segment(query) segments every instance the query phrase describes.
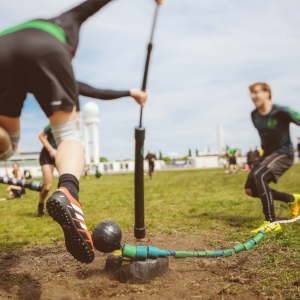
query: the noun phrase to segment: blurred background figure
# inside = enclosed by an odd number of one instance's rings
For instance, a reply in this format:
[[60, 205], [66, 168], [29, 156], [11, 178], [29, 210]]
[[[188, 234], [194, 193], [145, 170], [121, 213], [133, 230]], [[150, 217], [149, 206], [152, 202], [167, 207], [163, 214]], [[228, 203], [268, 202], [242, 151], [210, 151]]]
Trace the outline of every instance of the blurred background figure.
[[237, 163], [236, 158], [238, 155], [238, 149], [234, 148], [230, 148], [228, 145], [226, 148], [226, 152], [229, 158], [229, 162], [228, 171], [227, 169], [226, 173], [230, 174], [234, 172], [237, 173], [239, 170]]
[[247, 163], [251, 169], [252, 169], [255, 163], [256, 159], [256, 155], [252, 150], [252, 148], [250, 148], [250, 150], [247, 154]]
[[[8, 193], [9, 191], [8, 198], [8, 199], [21, 198], [23, 198], [23, 194], [25, 194], [25, 189], [26, 188], [13, 185], [10, 185], [6, 190]], [[22, 172], [19, 167], [19, 164], [16, 162], [14, 162], [12, 166], [13, 167], [13, 171], [12, 173], [14, 177], [18, 180], [20, 180], [24, 179], [23, 173]]]
[[154, 172], [154, 166], [156, 158], [156, 156], [150, 152], [152, 151], [150, 150], [148, 150], [148, 153], [145, 159], [148, 160], [149, 170], [149, 175], [151, 180], [152, 178], [152, 176]]
[[258, 146], [255, 146], [254, 154], [255, 158], [255, 162], [257, 162], [259, 159], [260, 155], [260, 151], [258, 150]]

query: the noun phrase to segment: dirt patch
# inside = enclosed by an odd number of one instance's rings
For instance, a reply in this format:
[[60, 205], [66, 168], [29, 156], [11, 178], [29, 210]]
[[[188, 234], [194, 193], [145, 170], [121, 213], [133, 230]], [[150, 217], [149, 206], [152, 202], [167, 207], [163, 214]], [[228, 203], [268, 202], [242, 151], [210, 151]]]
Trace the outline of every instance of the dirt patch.
[[[169, 271], [165, 274], [146, 284], [139, 284], [121, 283], [112, 279], [110, 275], [104, 271], [105, 261], [107, 256], [97, 251], [95, 261], [88, 265], [79, 263], [70, 256], [65, 249], [63, 241], [54, 240], [52, 245], [31, 245], [25, 248], [4, 253], [0, 259], [1, 266], [0, 271], [0, 299], [55, 299], [59, 300], [76, 299], [177, 299], [294, 299], [299, 296], [295, 287], [282, 285], [279, 278], [274, 277], [274, 283], [269, 290], [263, 283], [263, 276], [253, 272], [263, 264], [263, 255], [259, 251], [259, 245], [249, 251], [244, 251], [232, 257], [204, 258], [169, 259]], [[204, 234], [191, 237], [175, 234], [151, 236], [144, 241], [138, 242], [133, 238], [132, 233], [123, 233], [123, 243], [128, 243], [134, 245], [150, 245], [163, 249], [190, 250], [227, 249], [240, 241], [232, 242], [224, 241], [221, 235]], [[213, 248], [211, 245], [212, 240], [217, 244]]]

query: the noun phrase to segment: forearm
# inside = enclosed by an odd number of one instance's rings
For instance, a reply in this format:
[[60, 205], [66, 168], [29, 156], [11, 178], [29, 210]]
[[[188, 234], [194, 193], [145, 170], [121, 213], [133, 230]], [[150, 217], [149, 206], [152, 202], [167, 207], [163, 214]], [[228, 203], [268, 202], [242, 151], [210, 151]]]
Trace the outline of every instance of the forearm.
[[46, 137], [41, 134], [40, 136], [39, 134], [39, 138], [45, 148], [49, 151], [53, 150], [53, 147], [52, 146], [47, 139]]
[[82, 23], [88, 18], [94, 14], [98, 11], [109, 2], [114, 1], [112, 0], [88, 0], [83, 2], [77, 6], [66, 12], [63, 14], [70, 14], [80, 23]]
[[78, 82], [79, 92], [80, 95], [92, 98], [104, 100], [109, 100], [118, 99], [118, 98], [130, 96], [130, 92], [129, 90], [125, 91], [121, 91], [109, 90], [98, 89], [81, 82]]

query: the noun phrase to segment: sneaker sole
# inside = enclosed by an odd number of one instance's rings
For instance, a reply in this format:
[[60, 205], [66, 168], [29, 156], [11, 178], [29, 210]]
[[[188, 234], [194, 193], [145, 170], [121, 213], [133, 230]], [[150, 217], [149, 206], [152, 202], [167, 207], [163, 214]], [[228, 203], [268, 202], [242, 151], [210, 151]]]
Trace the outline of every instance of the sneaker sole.
[[64, 233], [65, 241], [66, 248], [71, 255], [76, 259], [81, 262], [86, 263], [91, 263], [94, 259], [95, 256], [94, 253], [81, 235], [78, 231], [76, 226], [72, 218], [72, 216], [67, 205], [63, 199], [56, 199], [50, 196], [46, 204], [46, 208], [49, 214], [53, 219], [55, 221], [62, 227]]

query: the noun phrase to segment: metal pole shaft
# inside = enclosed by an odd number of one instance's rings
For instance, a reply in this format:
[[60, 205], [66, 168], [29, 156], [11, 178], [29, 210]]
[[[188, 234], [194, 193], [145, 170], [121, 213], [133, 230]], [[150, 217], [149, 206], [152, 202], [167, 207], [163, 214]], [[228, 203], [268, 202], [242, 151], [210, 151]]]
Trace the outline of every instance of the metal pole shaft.
[[[135, 203], [135, 217], [134, 236], [138, 239], [144, 238], [146, 233], [144, 217], [144, 150], [145, 130], [142, 126], [142, 120], [143, 110], [142, 106], [140, 112], [140, 116], [139, 127], [135, 127], [135, 138], [136, 142], [135, 151], [135, 177], [134, 181]], [[146, 91], [148, 74], [151, 53], [153, 46], [152, 44], [159, 6], [157, 5], [154, 16], [150, 39], [147, 50], [147, 54], [144, 71], [143, 78], [142, 87], [142, 91]]]

